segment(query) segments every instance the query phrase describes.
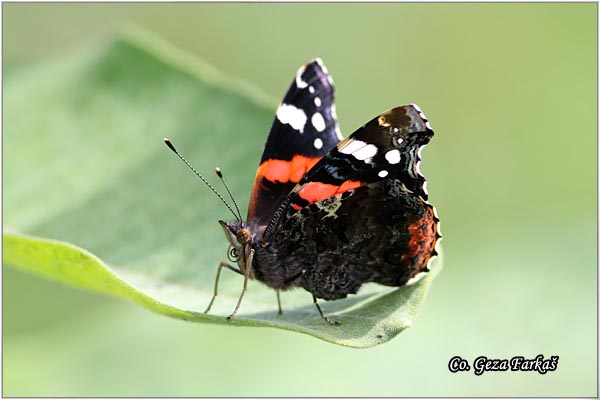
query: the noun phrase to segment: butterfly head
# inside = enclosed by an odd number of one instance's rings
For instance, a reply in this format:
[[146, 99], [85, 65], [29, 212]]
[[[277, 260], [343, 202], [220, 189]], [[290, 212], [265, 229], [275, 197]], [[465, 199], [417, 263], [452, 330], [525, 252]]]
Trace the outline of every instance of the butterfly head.
[[238, 264], [242, 272], [245, 272], [246, 268], [246, 261], [248, 257], [251, 245], [251, 232], [245, 224], [244, 222], [238, 220], [230, 222], [219, 220], [219, 222], [224, 231], [226, 237], [230, 245], [228, 255], [229, 260]]

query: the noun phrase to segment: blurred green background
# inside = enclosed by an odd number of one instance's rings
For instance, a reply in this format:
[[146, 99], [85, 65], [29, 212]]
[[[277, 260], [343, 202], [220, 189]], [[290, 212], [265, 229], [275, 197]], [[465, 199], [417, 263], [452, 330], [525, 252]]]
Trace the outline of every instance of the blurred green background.
[[[133, 21], [230, 74], [253, 83], [275, 99], [281, 98], [298, 66], [317, 55], [324, 60], [336, 83], [338, 117], [345, 136], [377, 114], [398, 104], [418, 103], [429, 118], [437, 134], [423, 153], [430, 198], [441, 216], [445, 263], [414, 326], [389, 343], [367, 350], [344, 349], [303, 335], [271, 329], [235, 328], [187, 323], [158, 316], [129, 303], [45, 281], [9, 268], [3, 268], [3, 395], [8, 396], [597, 396], [597, 178], [596, 174], [597, 124], [597, 4], [32, 4], [3, 4], [3, 50], [5, 70], [13, 70], [79, 49], [110, 32], [119, 21]], [[543, 375], [533, 372], [448, 373], [447, 363], [456, 354], [470, 361], [481, 354], [491, 358], [534, 357], [540, 354], [561, 356], [557, 370]], [[250, 188], [236, 191], [239, 200], [246, 204]], [[219, 156], [208, 151], [209, 164], [217, 165]], [[28, 149], [4, 148], [4, 152], [24, 152]]]

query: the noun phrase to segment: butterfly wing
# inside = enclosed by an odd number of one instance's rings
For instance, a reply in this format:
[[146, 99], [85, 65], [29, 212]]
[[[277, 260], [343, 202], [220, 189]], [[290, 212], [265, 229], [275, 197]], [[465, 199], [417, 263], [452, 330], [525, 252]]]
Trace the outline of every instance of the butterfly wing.
[[320, 59], [315, 59], [300, 68], [277, 111], [256, 175], [250, 201], [247, 220], [249, 225], [253, 226], [266, 224], [281, 203], [309, 169], [314, 165], [342, 139], [335, 114], [333, 82], [324, 65]]
[[[356, 292], [362, 283], [370, 281], [392, 286], [400, 286], [420, 272], [425, 272], [430, 259], [436, 255], [435, 245], [439, 237], [438, 219], [434, 208], [428, 204], [424, 178], [419, 170], [421, 148], [434, 136], [427, 120], [416, 105], [395, 108], [375, 118], [340, 143], [316, 164], [300, 181], [277, 212], [265, 230], [258, 255], [262, 268], [287, 269], [283, 272], [265, 271], [268, 276], [299, 276], [295, 283], [321, 298], [336, 299]], [[273, 282], [273, 285], [282, 285], [286, 282]]]
[[[293, 214], [280, 225], [271, 236], [267, 246], [258, 250], [261, 273], [266, 273], [271, 278], [297, 276], [297, 280], [288, 284], [303, 287], [317, 297], [331, 300], [345, 297], [351, 293], [356, 293], [364, 282], [374, 282], [390, 286], [402, 286], [421, 272], [427, 272], [430, 260], [437, 254], [435, 246], [439, 238], [438, 219], [434, 208], [421, 198], [413, 195], [399, 179], [385, 179], [344, 192], [312, 204]], [[264, 271], [267, 267], [278, 271]], [[285, 282], [271, 282], [284, 286]]]
[[430, 140], [434, 133], [426, 118], [417, 105], [409, 105], [394, 108], [373, 119], [336, 146], [307, 173], [293, 190], [285, 203], [287, 207], [285, 215], [290, 215], [308, 205], [355, 188], [386, 179], [398, 179], [408, 191], [426, 201], [428, 197], [425, 179], [419, 169], [422, 149]]

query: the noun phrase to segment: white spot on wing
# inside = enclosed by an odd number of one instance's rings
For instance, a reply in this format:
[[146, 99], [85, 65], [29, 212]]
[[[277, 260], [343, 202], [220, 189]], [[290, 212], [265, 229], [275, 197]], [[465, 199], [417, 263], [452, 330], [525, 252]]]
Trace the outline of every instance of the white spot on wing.
[[338, 150], [341, 152], [346, 154], [350, 154], [359, 160], [364, 161], [370, 161], [371, 158], [377, 154], [377, 146], [370, 144], [357, 140], [352, 140], [342, 149]]
[[399, 149], [395, 149], [388, 151], [385, 155], [385, 157], [389, 164], [397, 164], [399, 163], [401, 158]]
[[384, 178], [388, 175], [388, 171], [384, 170], [381, 170], [378, 174], [379, 177]]
[[283, 124], [289, 124], [293, 128], [298, 131], [302, 133], [307, 121], [307, 117], [304, 111], [295, 107], [296, 106], [285, 104], [281, 104], [278, 109], [276, 114], [279, 121]]
[[315, 90], [313, 86], [309, 86], [309, 91], [312, 95], [315, 91]]
[[317, 107], [320, 107], [322, 103], [320, 98], [319, 97], [315, 97], [314, 102]]
[[367, 145], [366, 143], [358, 140], [350, 140], [343, 148], [339, 149], [340, 152], [346, 154], [350, 154], [359, 149], [362, 147]]
[[313, 143], [314, 147], [317, 149], [321, 149], [323, 146], [323, 142], [320, 138], [316, 138]]
[[325, 130], [326, 126], [325, 122], [322, 115], [318, 112], [317, 112], [313, 114], [311, 118], [311, 122], [314, 127], [318, 132], [322, 132]]
[[303, 80], [302, 79], [302, 74], [303, 74], [305, 70], [305, 66], [302, 66], [298, 71], [295, 78], [296, 86], [300, 89], [302, 89], [308, 86], [308, 83]]

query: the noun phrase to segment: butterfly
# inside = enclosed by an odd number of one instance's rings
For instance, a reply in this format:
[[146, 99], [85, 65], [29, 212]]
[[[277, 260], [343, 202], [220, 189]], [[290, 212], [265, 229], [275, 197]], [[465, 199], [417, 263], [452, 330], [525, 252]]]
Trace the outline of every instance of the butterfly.
[[[277, 111], [257, 170], [245, 221], [226, 184], [227, 189], [235, 205], [237, 214], [206, 180], [194, 170], [221, 199], [235, 216], [233, 222], [219, 221], [229, 243], [228, 258], [238, 266], [222, 261], [218, 267], [213, 296], [206, 310], [210, 310], [216, 298], [221, 270], [226, 268], [244, 276], [243, 288], [236, 306], [229, 318], [235, 316], [241, 304], [249, 280], [255, 279], [276, 290], [279, 310], [281, 314], [280, 291], [300, 287], [312, 294], [313, 302], [322, 318], [329, 324], [340, 324], [324, 315], [317, 299], [336, 300], [357, 292], [364, 283], [371, 282], [396, 287], [410, 283], [429, 271], [429, 263], [437, 255], [436, 244], [441, 237], [436, 209], [429, 204], [425, 178], [420, 171], [421, 151], [435, 134], [419, 106], [412, 104], [393, 108], [372, 119], [345, 139], [341, 135], [335, 111], [333, 81], [322, 61], [317, 58], [299, 68]], [[193, 169], [166, 138], [168, 146]], [[223, 182], [221, 171], [216, 169]]]

